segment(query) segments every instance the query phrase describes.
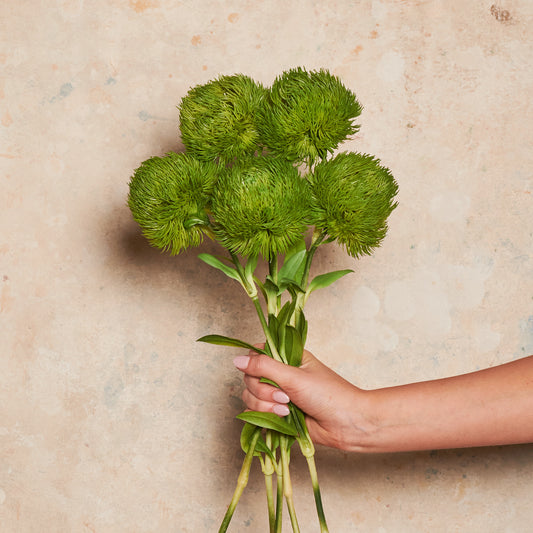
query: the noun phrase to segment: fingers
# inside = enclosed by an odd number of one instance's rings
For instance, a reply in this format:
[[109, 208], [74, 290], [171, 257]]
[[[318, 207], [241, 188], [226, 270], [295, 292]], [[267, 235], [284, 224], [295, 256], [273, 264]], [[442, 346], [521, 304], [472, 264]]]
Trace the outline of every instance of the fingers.
[[248, 390], [256, 397], [263, 400], [285, 404], [289, 402], [290, 400], [287, 394], [278, 388], [266, 383], [261, 382], [259, 378], [247, 375], [244, 376], [244, 381]]
[[288, 406], [284, 403], [277, 403], [273, 401], [263, 400], [257, 397], [247, 388], [243, 391], [242, 398], [248, 408], [254, 411], [271, 412], [275, 413], [279, 416], [286, 416], [289, 414], [289, 410]]
[[234, 357], [234, 365], [246, 374], [257, 378], [264, 377], [270, 379], [276, 383], [287, 392], [287, 386], [298, 376], [300, 369], [279, 362], [265, 355], [250, 355]]
[[282, 390], [270, 384], [261, 381], [260, 377], [267, 377], [273, 381], [278, 382], [283, 382], [287, 377], [285, 370], [286, 365], [278, 362], [264, 355], [250, 355], [246, 356], [239, 356], [234, 359], [234, 365], [245, 373], [244, 379], [246, 387], [243, 393], [242, 397], [248, 408], [255, 411], [272, 412], [280, 416], [285, 416], [289, 414], [289, 410], [287, 404], [290, 400], [289, 396]]

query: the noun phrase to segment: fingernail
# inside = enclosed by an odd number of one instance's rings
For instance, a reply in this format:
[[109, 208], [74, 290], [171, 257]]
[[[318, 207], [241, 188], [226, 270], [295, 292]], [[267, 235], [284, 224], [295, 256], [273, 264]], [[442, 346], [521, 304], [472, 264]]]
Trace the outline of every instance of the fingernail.
[[284, 404], [289, 403], [290, 399], [287, 395], [287, 394], [282, 391], [278, 390], [277, 390], [273, 392], [272, 396], [273, 400], [279, 403]]
[[287, 416], [289, 413], [289, 409], [287, 405], [281, 404], [275, 404], [272, 409], [275, 414], [279, 416]]
[[249, 363], [250, 357], [248, 356], [238, 356], [233, 359], [233, 363], [237, 368], [241, 370], [245, 370], [247, 367]]

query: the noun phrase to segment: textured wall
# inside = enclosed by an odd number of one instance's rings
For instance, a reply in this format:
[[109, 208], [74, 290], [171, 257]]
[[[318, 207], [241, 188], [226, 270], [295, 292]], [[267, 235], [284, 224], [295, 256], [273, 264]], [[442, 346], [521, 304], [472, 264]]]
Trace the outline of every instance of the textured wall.
[[[176, 104], [191, 86], [219, 75], [243, 71], [268, 85], [285, 67], [328, 68], [356, 92], [364, 107], [361, 132], [345, 148], [377, 154], [400, 184], [399, 207], [391, 216], [389, 236], [374, 256], [355, 262], [334, 246], [321, 250], [314, 269], [355, 268], [355, 272], [309, 301], [310, 349], [349, 380], [369, 388], [451, 375], [501, 363], [533, 353], [533, 183], [532, 110], [533, 4], [528, 0], [195, 1], [147, 0], [3, 0], [0, 9], [0, 530], [8, 532], [215, 532], [231, 495], [242, 457], [238, 444], [241, 377], [231, 364], [232, 350], [196, 344], [195, 339], [207, 333], [239, 335], [253, 341], [262, 339], [248, 300], [226, 278], [196, 260], [196, 250], [172, 259], [147, 246], [125, 205], [129, 176], [144, 158], [180, 148]], [[369, 456], [319, 449], [317, 460], [331, 532], [530, 532], [533, 446], [525, 446]], [[257, 468], [234, 519], [233, 531], [266, 531], [266, 514], [261, 476]], [[305, 465], [296, 453], [294, 479], [303, 533], [318, 530]]]

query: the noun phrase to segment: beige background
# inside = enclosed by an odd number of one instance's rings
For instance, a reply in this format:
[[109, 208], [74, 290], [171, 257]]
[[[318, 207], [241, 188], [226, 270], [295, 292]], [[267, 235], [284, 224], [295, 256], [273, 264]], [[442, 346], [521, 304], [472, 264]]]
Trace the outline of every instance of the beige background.
[[[241, 379], [231, 362], [234, 350], [195, 344], [197, 337], [211, 332], [261, 340], [250, 304], [231, 282], [196, 259], [197, 250], [171, 259], [146, 245], [125, 204], [129, 177], [144, 158], [180, 149], [176, 105], [189, 87], [222, 74], [243, 72], [269, 85], [284, 68], [328, 68], [356, 92], [364, 108], [361, 132], [344, 148], [376, 154], [392, 170], [400, 186], [400, 205], [390, 218], [390, 233], [377, 253], [356, 263], [332, 244], [318, 256], [314, 272], [351, 267], [357, 271], [309, 300], [310, 348], [347, 379], [369, 388], [451, 375], [501, 363], [533, 353], [533, 177], [532, 112], [533, 4], [528, 0], [203, 1], [139, 0], [3, 0], [0, 9], [0, 531], [5, 532], [215, 532], [231, 495], [242, 457], [238, 444]], [[532, 445], [495, 448], [363, 456], [319, 448], [317, 460], [331, 532], [531, 532]], [[231, 531], [267, 531], [262, 477], [256, 466]], [[293, 463], [297, 503], [303, 533], [318, 531], [305, 465], [296, 453]]]

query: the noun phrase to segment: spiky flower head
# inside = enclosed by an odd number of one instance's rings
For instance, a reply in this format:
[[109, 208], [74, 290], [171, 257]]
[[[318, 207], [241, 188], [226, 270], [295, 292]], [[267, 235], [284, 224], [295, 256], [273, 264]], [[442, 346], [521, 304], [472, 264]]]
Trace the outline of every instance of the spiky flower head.
[[209, 207], [212, 191], [218, 176], [218, 165], [210, 162], [201, 162], [186, 154], [170, 153], [164, 157], [153, 157], [143, 162], [132, 177], [129, 186], [128, 204], [135, 220], [140, 226], [143, 233], [152, 245], [165, 251], [170, 251], [173, 256], [183, 249], [197, 246], [202, 242], [204, 234], [210, 234], [210, 224], [206, 209]]
[[299, 163], [304, 162], [311, 164], [319, 158], [324, 158], [336, 149], [338, 145], [358, 130], [359, 126], [354, 123], [354, 119], [360, 115], [362, 108], [353, 92], [346, 88], [339, 79], [323, 69], [309, 72], [302, 68], [296, 68], [285, 72], [275, 80], [269, 91], [269, 101], [262, 109], [258, 127], [260, 135], [270, 153]]
[[222, 245], [231, 251], [246, 256], [255, 256], [260, 254], [267, 259], [287, 251], [306, 230], [309, 213], [309, 191], [308, 184], [288, 161], [265, 156], [259, 156], [240, 161], [225, 170], [218, 183], [213, 198], [212, 210], [215, 221], [215, 235]]
[[309, 178], [313, 199], [313, 222], [315, 226], [325, 232], [331, 239], [335, 239], [346, 248], [348, 254], [356, 258], [365, 254], [370, 255], [375, 247], [379, 246], [387, 231], [387, 218], [398, 203], [392, 201], [398, 190], [397, 183], [388, 169], [380, 165], [380, 161], [371, 156], [357, 153], [340, 153], [332, 160], [318, 163]]
[[179, 105], [181, 137], [188, 153], [202, 160], [228, 162], [248, 154], [252, 154], [259, 149], [259, 140], [255, 123], [258, 108], [266, 94], [266, 89], [251, 78], [241, 74], [222, 76], [203, 85], [198, 85], [190, 89]]

